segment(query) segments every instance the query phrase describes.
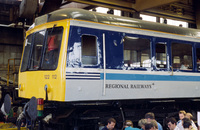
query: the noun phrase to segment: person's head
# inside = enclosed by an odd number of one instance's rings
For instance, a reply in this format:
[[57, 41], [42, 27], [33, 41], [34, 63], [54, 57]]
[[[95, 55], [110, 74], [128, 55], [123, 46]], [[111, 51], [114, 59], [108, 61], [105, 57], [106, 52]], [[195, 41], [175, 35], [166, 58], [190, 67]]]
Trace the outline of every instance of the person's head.
[[176, 119], [172, 117], [167, 119], [167, 124], [170, 130], [174, 130], [176, 126], [177, 121], [176, 120]]
[[145, 119], [147, 119], [147, 122], [152, 122], [150, 121], [155, 119], [155, 117], [154, 113], [150, 112], [149, 112], [145, 114]]
[[138, 126], [139, 126], [144, 130], [145, 130], [145, 124], [147, 123], [147, 119], [142, 119], [138, 121]]
[[179, 118], [181, 121], [184, 117], [185, 119], [186, 112], [184, 110], [180, 110], [182, 111], [179, 111]]
[[193, 120], [193, 115], [190, 113], [186, 113], [186, 116], [185, 117], [191, 120]]
[[109, 118], [107, 121], [107, 126], [106, 127], [110, 130], [114, 129], [116, 122], [117, 121], [113, 118]]
[[153, 127], [155, 130], [158, 129], [158, 125], [156, 120], [151, 120], [151, 124], [153, 124]]
[[182, 63], [184, 65], [188, 65], [188, 61], [187, 60], [183, 60]]
[[126, 120], [124, 125], [125, 129], [127, 127], [133, 127], [133, 124], [131, 120]]
[[191, 129], [192, 126], [191, 121], [191, 120], [187, 118], [183, 118], [182, 121], [183, 121], [182, 124], [184, 129]]
[[154, 125], [151, 123], [146, 123], [145, 126], [145, 130], [154, 130]]

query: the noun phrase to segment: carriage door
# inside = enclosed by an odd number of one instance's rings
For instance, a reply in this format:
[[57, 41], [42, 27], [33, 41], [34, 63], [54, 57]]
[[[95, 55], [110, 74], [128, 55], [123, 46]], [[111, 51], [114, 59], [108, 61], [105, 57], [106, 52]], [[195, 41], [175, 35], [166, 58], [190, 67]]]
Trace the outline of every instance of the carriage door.
[[196, 49], [196, 70], [199, 71], [200, 71], [200, 47], [199, 45]]
[[154, 66], [155, 66], [156, 70], [168, 70], [169, 68], [169, 58], [167, 46], [167, 40], [163, 39], [156, 39], [155, 42], [155, 62], [153, 62]]

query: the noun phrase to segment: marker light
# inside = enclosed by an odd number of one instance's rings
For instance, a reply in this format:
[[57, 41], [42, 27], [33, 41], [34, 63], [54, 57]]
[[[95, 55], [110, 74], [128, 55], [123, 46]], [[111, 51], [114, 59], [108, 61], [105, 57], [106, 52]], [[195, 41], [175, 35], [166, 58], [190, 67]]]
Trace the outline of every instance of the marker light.
[[37, 101], [37, 115], [38, 117], [42, 117], [43, 115], [44, 106], [44, 102], [43, 98], [38, 98]]

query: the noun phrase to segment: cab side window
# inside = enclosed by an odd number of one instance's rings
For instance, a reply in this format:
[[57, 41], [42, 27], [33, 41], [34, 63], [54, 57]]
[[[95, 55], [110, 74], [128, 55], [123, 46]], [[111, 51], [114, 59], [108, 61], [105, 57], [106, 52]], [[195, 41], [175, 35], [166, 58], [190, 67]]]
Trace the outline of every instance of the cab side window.
[[96, 43], [97, 39], [96, 36], [86, 35], [82, 35], [81, 44], [81, 46], [82, 50], [81, 48], [82, 60], [82, 64], [87, 66], [88, 65], [97, 65], [97, 41]]

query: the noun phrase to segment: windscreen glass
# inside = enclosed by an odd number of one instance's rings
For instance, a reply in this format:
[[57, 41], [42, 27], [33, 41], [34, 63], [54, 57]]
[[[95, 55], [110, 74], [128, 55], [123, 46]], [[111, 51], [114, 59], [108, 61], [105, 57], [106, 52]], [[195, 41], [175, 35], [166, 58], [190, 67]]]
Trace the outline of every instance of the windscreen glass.
[[46, 69], [51, 70], [51, 69], [53, 70], [57, 68], [58, 60], [59, 56], [59, 52], [61, 43], [62, 37], [63, 28], [59, 27], [58, 28], [50, 29], [49, 28], [47, 32], [48, 36], [47, 34], [47, 38], [46, 42], [47, 40], [44, 50], [44, 57], [42, 62], [41, 69]]
[[35, 34], [33, 48], [32, 46], [32, 51], [31, 55], [30, 64], [29, 70], [35, 70], [39, 69], [41, 59], [43, 46], [44, 42], [45, 35], [45, 31], [42, 31], [38, 32]]
[[42, 70], [54, 70], [56, 69], [58, 64], [59, 54], [62, 36], [63, 28], [61, 27], [54, 27], [49, 29], [40, 31], [30, 35], [30, 36], [27, 37], [25, 44], [23, 59], [21, 67], [21, 71], [25, 71]]
[[23, 59], [21, 67], [21, 71], [26, 71], [28, 68], [27, 69], [28, 65], [28, 60], [30, 55], [28, 54], [30, 54], [30, 50], [32, 41], [32, 35], [29, 35], [26, 40], [25, 43], [24, 50]]

